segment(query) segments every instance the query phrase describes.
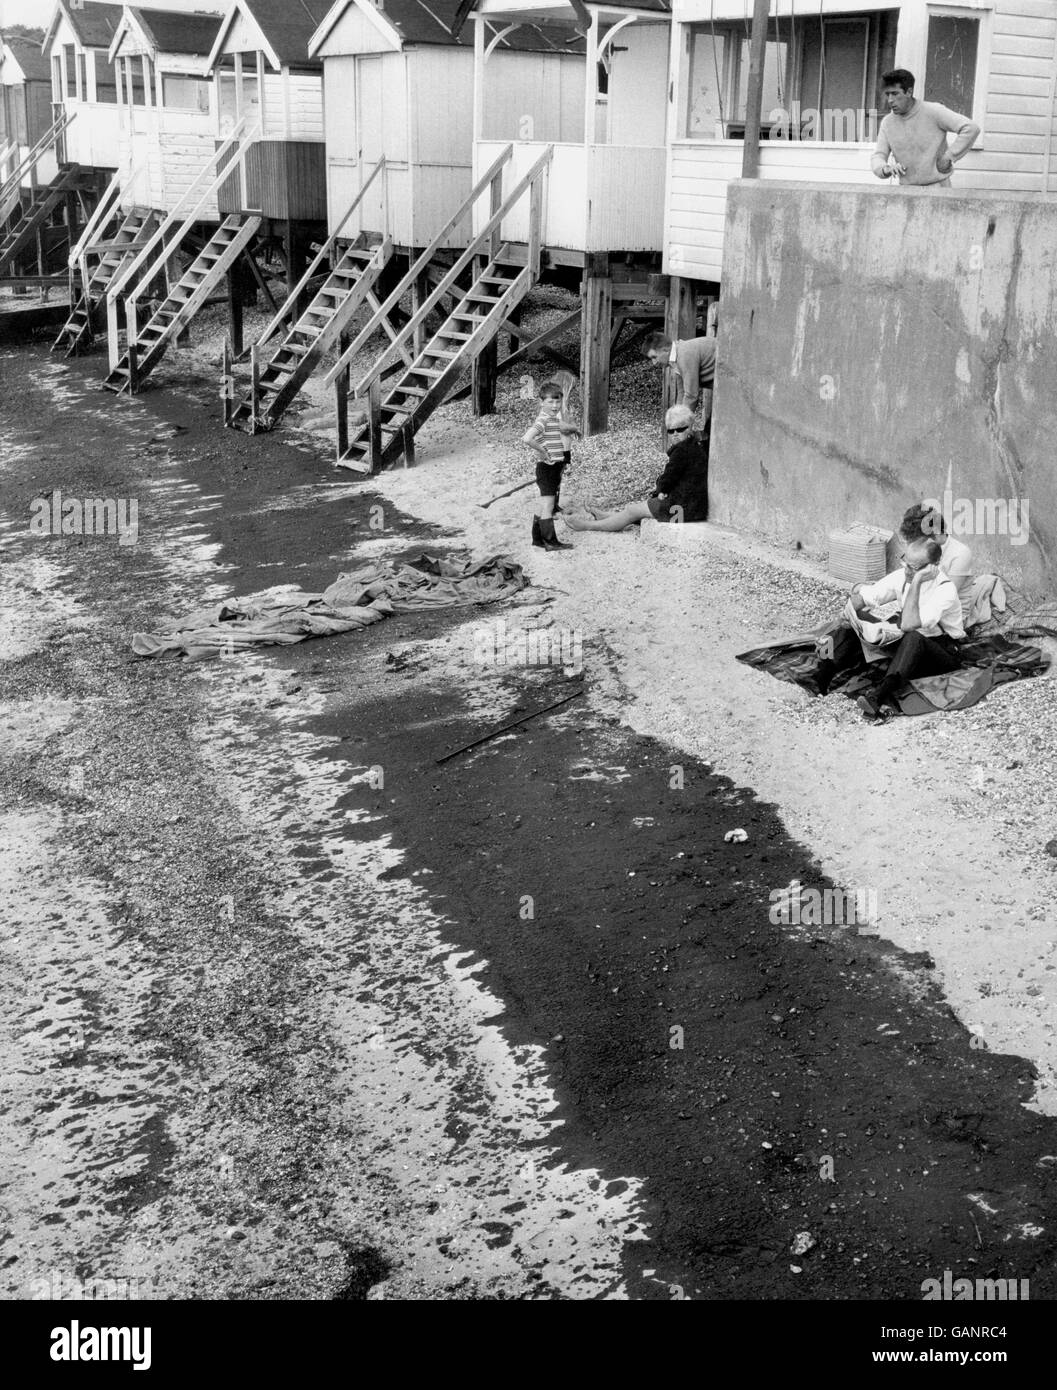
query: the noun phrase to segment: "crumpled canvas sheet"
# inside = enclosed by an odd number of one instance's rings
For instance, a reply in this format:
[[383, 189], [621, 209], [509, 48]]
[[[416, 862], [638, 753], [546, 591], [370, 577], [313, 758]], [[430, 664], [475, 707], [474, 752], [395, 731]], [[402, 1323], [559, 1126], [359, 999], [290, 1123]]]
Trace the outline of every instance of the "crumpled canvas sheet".
[[[1057, 614], [1044, 605], [1031, 608], [1023, 601], [1007, 609], [1007, 596], [1001, 581], [994, 576], [981, 576], [975, 583], [970, 597], [977, 622], [961, 647], [962, 667], [950, 673], [917, 679], [906, 684], [896, 697], [900, 713], [911, 716], [966, 709], [979, 702], [994, 688], [1010, 681], [1046, 673], [1052, 661], [1048, 652], [1057, 640]], [[815, 639], [832, 631], [839, 624], [830, 621], [812, 630], [741, 653], [735, 659], [817, 694], [815, 679], [818, 663]], [[840, 692], [852, 698], [875, 691], [887, 669], [888, 659], [868, 663], [865, 659], [858, 665], [836, 675], [829, 693]]]
[[528, 585], [522, 567], [507, 556], [494, 556], [478, 563], [443, 560], [424, 555], [407, 563], [377, 562], [349, 574], [341, 574], [321, 595], [294, 590], [259, 599], [233, 600], [215, 608], [199, 610], [166, 624], [154, 633], [136, 633], [132, 639], [133, 652], [141, 656], [154, 656], [167, 652], [181, 652], [191, 659], [226, 654], [257, 645], [288, 644], [368, 627], [392, 613], [487, 604], [509, 598]]

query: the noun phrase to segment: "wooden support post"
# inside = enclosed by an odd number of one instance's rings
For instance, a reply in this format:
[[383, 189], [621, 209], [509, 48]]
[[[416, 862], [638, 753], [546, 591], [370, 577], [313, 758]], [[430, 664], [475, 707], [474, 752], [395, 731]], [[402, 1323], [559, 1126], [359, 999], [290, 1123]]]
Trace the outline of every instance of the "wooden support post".
[[[293, 219], [288, 219], [285, 234], [285, 247], [287, 278], [287, 297], [294, 292], [307, 266], [304, 249], [303, 240], [298, 234], [296, 225]], [[293, 307], [298, 314], [303, 307], [300, 302]]]
[[581, 333], [581, 398], [583, 405], [582, 429], [586, 437], [601, 433], [607, 429], [610, 367], [610, 352], [612, 309], [612, 283], [609, 272], [608, 255], [589, 255], [585, 267], [582, 285], [583, 313]]
[[369, 453], [372, 471], [376, 471], [381, 466], [383, 443], [380, 412], [381, 408], [381, 385], [377, 377], [370, 383], [368, 399], [368, 425]]
[[231, 427], [233, 415], [234, 386], [232, 356], [232, 346], [230, 340], [226, 339], [223, 348], [221, 398], [222, 396], [223, 423], [226, 428]]
[[[498, 354], [497, 338], [493, 338], [491, 342], [478, 353], [473, 362], [472, 369], [472, 411], [475, 416], [485, 416], [495, 412]], [[475, 276], [483, 274], [488, 263], [487, 257], [475, 257]]]
[[260, 371], [258, 345], [255, 341], [251, 346], [250, 355], [251, 374], [250, 385], [251, 410], [250, 431], [254, 435], [258, 432], [259, 414], [259, 385]]
[[[696, 336], [696, 283], [687, 277], [671, 276], [666, 304], [664, 332], [673, 342]], [[665, 366], [662, 392], [663, 410], [667, 411], [675, 402], [678, 392], [674, 373]], [[661, 425], [662, 443], [666, 448], [667, 443], [662, 413]]]
[[[349, 445], [348, 412], [348, 404], [350, 377], [350, 370], [347, 366], [338, 376], [335, 382], [335, 398], [337, 433], [337, 455], [340, 462], [347, 454]], [[343, 355], [352, 341], [348, 331], [344, 331], [339, 335], [338, 346], [339, 357]]]
[[237, 269], [237, 265], [233, 265], [226, 273], [229, 325], [229, 343], [237, 357], [241, 357], [244, 349], [243, 301], [241, 279]]
[[407, 468], [413, 466], [415, 462], [415, 445], [414, 428], [411, 421], [406, 421], [401, 430], [401, 442], [403, 457], [403, 466]]
[[749, 69], [746, 102], [746, 121], [743, 142], [742, 178], [755, 178], [759, 176], [761, 114], [764, 66], [769, 12], [769, 0], [754, 0], [750, 38]]

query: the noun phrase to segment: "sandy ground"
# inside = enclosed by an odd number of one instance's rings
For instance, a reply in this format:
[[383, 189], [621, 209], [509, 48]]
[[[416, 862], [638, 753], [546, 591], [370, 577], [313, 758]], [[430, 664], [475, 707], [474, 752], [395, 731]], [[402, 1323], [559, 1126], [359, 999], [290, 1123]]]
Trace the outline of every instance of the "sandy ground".
[[[1040, 1067], [1034, 1104], [1043, 1114], [1057, 1114], [1057, 916], [1054, 899], [1057, 770], [1054, 676], [1004, 687], [970, 712], [865, 727], [853, 703], [838, 696], [821, 701], [737, 663], [735, 653], [813, 625], [838, 612], [845, 587], [825, 574], [822, 564], [710, 525], [707, 546], [690, 553], [650, 544], [651, 525], [619, 535], [567, 534], [576, 548], [559, 556], [542, 555], [528, 544], [532, 489], [485, 509], [477, 506], [528, 475], [517, 437], [531, 407], [512, 385], [500, 393], [497, 415], [473, 422], [465, 405], [445, 407], [421, 434], [417, 467], [386, 472], [373, 484], [404, 511], [451, 529], [474, 553], [509, 552], [557, 594], [551, 620], [612, 653], [612, 682], [595, 697], [638, 731], [668, 740], [776, 805], [792, 836], [808, 845], [827, 875], [847, 888], [876, 892], [882, 934], [905, 949], [930, 953], [957, 1015], [991, 1048], [1028, 1057]], [[605, 441], [589, 441], [593, 457], [603, 460], [579, 483], [575, 463], [562, 497], [570, 509], [585, 498], [618, 501], [607, 473], [626, 475], [627, 425], [617, 397], [617, 466], [605, 469]], [[317, 387], [306, 421], [327, 443], [334, 440]], [[660, 472], [663, 457], [639, 429], [642, 477]]]
[[[1016, 1094], [1047, 1116], [1053, 1113], [1052, 680], [1003, 688], [970, 714], [865, 728], [847, 700], [817, 701], [737, 664], [733, 653], [832, 613], [840, 590], [809, 561], [712, 528], [704, 551], [686, 555], [630, 535], [577, 537], [574, 550], [551, 557], [529, 547], [530, 491], [483, 510], [475, 505], [530, 475], [517, 439], [530, 406], [510, 383], [493, 418], [472, 422], [465, 404], [446, 407], [420, 435], [418, 466], [365, 482], [326, 467], [329, 407], [316, 386], [282, 433], [254, 440], [216, 430], [215, 332], [159, 372], [158, 389], [131, 403], [97, 393], [98, 364], [0, 361], [20, 382], [16, 427], [4, 433], [5, 599], [3, 739], [9, 788], [7, 889], [17, 905], [5, 928], [2, 1151], [11, 1156], [0, 1192], [7, 1298], [54, 1270], [119, 1271], [162, 1297], [629, 1297], [687, 1276], [692, 1294], [753, 1286], [790, 1297], [789, 1237], [828, 1219], [856, 1230], [830, 1247], [829, 1296], [913, 1295], [887, 1271], [858, 1283], [880, 1238], [859, 1209], [879, 1200], [908, 1204], [882, 1244], [913, 1240], [916, 1184], [941, 1167], [958, 1174], [936, 1206], [937, 1230], [970, 1230], [955, 1202], [987, 1210], [1000, 1249], [1038, 1240], [1052, 1153], [1047, 1126], [1009, 1119]], [[523, 673], [519, 690], [471, 658], [482, 620], [460, 615], [422, 627], [395, 619], [360, 637], [191, 667], [131, 660], [127, 633], [172, 613], [286, 582], [319, 589], [352, 560], [405, 553], [410, 543], [517, 557], [534, 585], [503, 621], [550, 624], [581, 639], [589, 696], [523, 742], [509, 735], [447, 782], [420, 772], [429, 755], [522, 707], [546, 672]], [[748, 823], [747, 867], [728, 932], [806, 861], [841, 885], [877, 892], [882, 960], [867, 941], [810, 966], [804, 942], [781, 943], [760, 916], [775, 985], [754, 983], [756, 945], [738, 968], [719, 937], [703, 971], [670, 970], [666, 937], [648, 941], [649, 889], [664, 882], [675, 922], [694, 923], [690, 898], [739, 872], [714, 829]], [[883, 1134], [895, 1165], [881, 1183], [869, 1171], [880, 1140], [859, 1116], [831, 1142], [862, 1147], [855, 1199], [754, 1171], [783, 1109], [787, 1169], [803, 1170], [806, 1140], [791, 1107], [817, 1116], [820, 1043], [786, 1042], [793, 1015], [855, 1031], [857, 1001], [873, 1041], [925, 1038], [899, 1065], [861, 1040], [861, 1063], [902, 1098]], [[601, 897], [588, 880], [558, 943], [533, 945], [528, 966], [486, 908], [526, 851], [495, 855], [489, 841], [518, 828], [520, 802], [542, 827], [552, 804], [569, 841], [564, 877], [582, 877], [596, 815], [624, 818], [606, 869], [621, 879]], [[683, 989], [674, 1020], [705, 1004], [718, 1034], [745, 1032], [728, 1056], [717, 1041], [690, 1084], [695, 1105], [743, 1104], [714, 1144], [683, 1157], [677, 1116], [660, 1111], [655, 1074], [627, 1095], [620, 1084], [641, 1065], [641, 1027], [659, 1006], [616, 955], [642, 940], [637, 976]], [[148, 525], [136, 548], [26, 544], [27, 500], [59, 478], [66, 494], [138, 492]], [[613, 440], [590, 443], [568, 486], [609, 500], [661, 464], [635, 419], [642, 372], [616, 391]], [[669, 834], [641, 784], [680, 758], [720, 775]], [[966, 1117], [981, 1060], [942, 1016], [947, 1003], [994, 1056], [1005, 1116], [982, 1144]], [[948, 1093], [961, 1108], [946, 1119], [944, 1162], [921, 1148], [913, 1180], [898, 1167]], [[675, 1168], [715, 1162], [721, 1203], [675, 1181]], [[406, 781], [368, 796], [369, 769], [381, 759]], [[832, 1075], [842, 1114], [856, 1104], [852, 1069]], [[773, 1232], [756, 1229], [761, 1181], [773, 1196]], [[988, 1152], [1004, 1150], [984, 1197], [973, 1187]], [[925, 1092], [914, 1085], [925, 1055], [939, 1059]], [[635, 1143], [605, 1140], [621, 1113]], [[745, 1231], [730, 1241], [711, 1230], [727, 1220]], [[636, 873], [628, 835], [648, 843]], [[509, 792], [488, 809], [489, 778]], [[776, 836], [804, 848], [774, 856]]]

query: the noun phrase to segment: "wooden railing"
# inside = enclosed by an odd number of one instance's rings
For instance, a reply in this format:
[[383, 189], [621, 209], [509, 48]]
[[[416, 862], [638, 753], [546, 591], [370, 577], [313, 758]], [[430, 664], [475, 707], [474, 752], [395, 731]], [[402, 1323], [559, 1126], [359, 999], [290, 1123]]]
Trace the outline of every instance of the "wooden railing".
[[33, 189], [37, 187], [36, 170], [40, 161], [50, 148], [58, 145], [64, 132], [76, 116], [76, 112], [70, 114], [64, 110], [48, 131], [37, 142], [16, 167], [0, 187], [0, 204], [5, 202], [10, 192], [19, 190], [23, 180], [28, 176]]
[[509, 143], [474, 187], [456, 212], [436, 235], [410, 268], [399, 284], [379, 307], [358, 335], [339, 357], [337, 362], [324, 379], [324, 385], [330, 387], [347, 368], [352, 359], [379, 328], [386, 328], [395, 345], [396, 336], [392, 333], [388, 316], [399, 302], [416, 284], [437, 251], [453, 231], [470, 215], [476, 202], [486, 188], [494, 191], [497, 179], [501, 182], [502, 171], [513, 155], [513, 145]]
[[[332, 252], [341, 233], [376, 178], [384, 175], [387, 161], [383, 155], [375, 165], [358, 191], [335, 229], [321, 248], [298, 283], [291, 292], [255, 344], [255, 349], [260, 349], [272, 338], [289, 315], [295, 312], [300, 296], [318, 272], [319, 268]], [[388, 203], [386, 199], [383, 231], [383, 239], [389, 236]]]
[[[123, 296], [125, 301], [128, 343], [133, 344], [138, 340], [138, 304], [223, 183], [244, 164], [247, 155], [260, 134], [260, 124], [255, 126], [242, 144], [238, 144], [247, 123], [244, 117], [235, 127], [225, 142], [212, 154], [171, 211], [132, 262], [116, 278], [107, 293], [108, 327], [111, 371], [119, 364], [118, 306]], [[183, 210], [210, 171], [216, 168], [215, 176], [188, 213], [184, 215]]]
[[[438, 306], [467, 266], [479, 255], [493, 261], [500, 251], [502, 222], [528, 192], [531, 200], [526, 264], [532, 281], [538, 278], [540, 268], [543, 182], [553, 155], [553, 146], [549, 146], [506, 197], [502, 199], [502, 172], [513, 148], [509, 146], [475, 188], [464, 208], [471, 206], [486, 189], [490, 199], [490, 216], [482, 228], [404, 325], [393, 337], [390, 345], [356, 384], [354, 395], [358, 398], [365, 397], [398, 355], [407, 356], [407, 343], [413, 341], [432, 310]], [[325, 378], [325, 385], [332, 385], [378, 325], [378, 321], [394, 306], [413, 281], [410, 274], [379, 309]], [[423, 268], [416, 262], [416, 275]]]

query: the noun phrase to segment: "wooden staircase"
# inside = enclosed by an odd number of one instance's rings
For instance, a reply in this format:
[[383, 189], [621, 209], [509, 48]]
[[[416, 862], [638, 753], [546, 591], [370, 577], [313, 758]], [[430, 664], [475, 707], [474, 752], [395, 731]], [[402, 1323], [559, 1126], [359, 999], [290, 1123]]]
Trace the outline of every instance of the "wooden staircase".
[[413, 435], [446, 398], [466, 368], [495, 337], [512, 310], [525, 298], [536, 279], [525, 266], [504, 259], [502, 251], [499, 258], [488, 263], [411, 364], [380, 390], [373, 445], [370, 416], [345, 440], [338, 459], [339, 465], [366, 472], [388, 465], [405, 451], [408, 428]]
[[[354, 340], [344, 350], [324, 382], [336, 388], [338, 423], [338, 465], [367, 473], [413, 454], [413, 437], [450, 392], [466, 369], [509, 323], [510, 312], [522, 302], [540, 276], [542, 197], [554, 147], [548, 147], [504, 199], [502, 189], [504, 168], [513, 157], [513, 146], [507, 147]], [[394, 333], [389, 314], [425, 274], [437, 252], [471, 213], [484, 193], [489, 194], [489, 216], [466, 249], [440, 275], [435, 286], [405, 324]], [[351, 432], [348, 408], [350, 362], [379, 328], [384, 328], [391, 341], [355, 389], [354, 398], [367, 406]], [[501, 243], [502, 222], [526, 195], [530, 199], [528, 246], [516, 249]], [[436, 309], [444, 315], [442, 325], [424, 343], [426, 318]], [[396, 364], [398, 372], [383, 387], [382, 378]], [[445, 299], [454, 300], [454, 307], [442, 308]]]
[[296, 289], [280, 311], [279, 320], [294, 318], [281, 342], [263, 368], [256, 368], [256, 354], [268, 335], [254, 346], [253, 386], [249, 395], [235, 407], [226, 423], [255, 432], [272, 429], [356, 313], [371, 298], [375, 309], [378, 305], [372, 291], [392, 255], [392, 238], [386, 237], [374, 247], [351, 246], [344, 250], [304, 312], [297, 316], [296, 306], [298, 295]]
[[[71, 313], [52, 346], [52, 351], [63, 351], [67, 357], [87, 350], [93, 341], [93, 323], [114, 279], [143, 245], [152, 228], [154, 215], [149, 209], [133, 208], [124, 214], [118, 214], [118, 220], [101, 229], [105, 239], [88, 245], [83, 252], [84, 264], [71, 277]], [[88, 267], [89, 256], [96, 261], [95, 266]]]
[[61, 169], [53, 183], [32, 190], [27, 201], [21, 204], [8, 229], [0, 238], [0, 276], [4, 273], [24, 250], [35, 241], [38, 231], [44, 227], [53, 213], [60, 207], [67, 196], [73, 192], [82, 192], [95, 186], [94, 175], [77, 165], [69, 165]]
[[240, 254], [252, 241], [264, 219], [258, 215], [234, 214], [226, 217], [168, 293], [165, 299], [140, 331], [127, 337], [124, 351], [104, 382], [106, 388], [116, 393], [133, 394], [163, 357], [169, 345], [187, 326]]

